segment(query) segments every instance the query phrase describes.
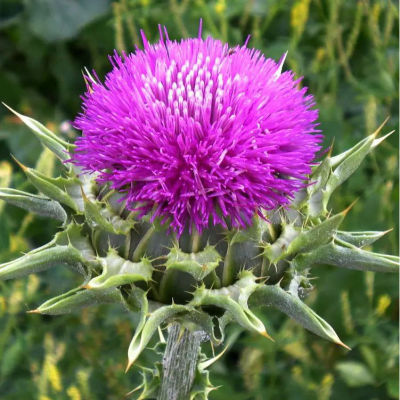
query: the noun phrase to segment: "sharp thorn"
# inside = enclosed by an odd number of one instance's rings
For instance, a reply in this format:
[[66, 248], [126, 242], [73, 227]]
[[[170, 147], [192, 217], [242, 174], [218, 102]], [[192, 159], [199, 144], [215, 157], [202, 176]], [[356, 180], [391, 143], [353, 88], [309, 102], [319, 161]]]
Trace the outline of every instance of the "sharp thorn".
[[85, 285], [82, 285], [81, 288], [83, 289], [87, 289], [88, 290], [94, 288], [88, 284]]
[[383, 122], [375, 131], [372, 135], [375, 137], [378, 136], [379, 133], [384, 126], [387, 122], [389, 120], [390, 116], [387, 116]]
[[127, 373], [133, 364], [133, 361], [131, 360], [129, 360], [127, 366], [125, 370], [125, 374]]
[[144, 386], [142, 384], [140, 385], [134, 389], [129, 392], [125, 394], [125, 397], [129, 397], [130, 396], [135, 392], [139, 390]]
[[264, 331], [259, 332], [260, 334], [273, 342], [275, 342], [275, 340], [267, 333], [268, 332], [264, 330]]
[[342, 215], [343, 213], [343, 216], [346, 216], [348, 213], [358, 201], [360, 199], [358, 198], [354, 200], [346, 209], [341, 212]]
[[327, 158], [330, 158], [332, 154], [334, 146], [335, 140], [335, 138], [333, 138], [332, 142], [328, 150], [327, 154]]
[[4, 106], [10, 111], [16, 115], [18, 115], [18, 113], [5, 103], [3, 102], [1, 102], [3, 106]]
[[389, 233], [395, 229], [393, 227], [387, 230], [382, 232], [382, 236], [383, 236]]
[[352, 350], [352, 349], [341, 341], [339, 340], [340, 341], [336, 341], [335, 343], [341, 346], [350, 351]]
[[19, 161], [18, 161], [14, 155], [10, 154], [12, 158], [23, 171], [26, 172], [29, 168], [27, 167]]
[[[85, 74], [83, 70], [82, 72], [81, 70], [83, 78], [85, 82], [87, 89], [91, 95], [93, 92], [93, 90], [89, 83]], [[87, 69], [86, 72], [87, 73], [88, 73]]]
[[373, 148], [377, 147], [381, 143], [387, 138], [392, 135], [395, 131], [396, 130], [393, 130], [391, 131], [385, 135], [381, 137], [378, 139], [374, 139], [374, 141], [372, 145]]
[[80, 186], [82, 198], [83, 198], [84, 202], [88, 202], [89, 200], [86, 195], [84, 191], [82, 186]]

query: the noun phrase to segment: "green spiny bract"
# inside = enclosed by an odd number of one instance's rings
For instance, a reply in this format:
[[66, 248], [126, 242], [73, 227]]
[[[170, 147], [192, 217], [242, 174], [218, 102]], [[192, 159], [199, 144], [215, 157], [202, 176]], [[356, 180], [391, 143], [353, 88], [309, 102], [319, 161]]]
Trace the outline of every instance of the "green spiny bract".
[[[73, 147], [36, 121], [13, 111], [33, 132], [45, 147], [50, 149], [63, 163], [65, 170], [63, 177], [51, 178], [20, 164], [28, 179], [40, 191], [39, 195], [28, 193], [13, 189], [0, 189], [0, 199], [37, 214], [60, 221], [60, 229], [51, 242], [24, 255], [18, 259], [0, 265], [0, 279], [4, 280], [23, 276], [64, 264], [82, 275], [84, 280], [80, 286], [47, 301], [31, 312], [52, 315], [63, 314], [91, 305], [102, 303], [119, 303], [131, 311], [139, 313], [140, 317], [128, 351], [128, 367], [135, 362], [156, 331], [174, 321], [203, 330], [214, 345], [224, 342], [225, 328], [228, 323], [234, 322], [249, 330], [268, 337], [267, 329], [252, 310], [260, 306], [272, 306], [291, 317], [311, 332], [338, 344], [343, 344], [331, 326], [300, 300], [311, 290], [310, 271], [314, 265], [321, 264], [366, 271], [397, 272], [399, 265], [398, 257], [373, 253], [362, 248], [381, 237], [387, 232], [345, 232], [338, 229], [350, 208], [336, 214], [329, 212], [328, 203], [333, 191], [356, 170], [366, 155], [386, 138], [376, 138], [382, 127], [347, 151], [334, 157], [329, 154], [314, 168], [309, 185], [299, 193], [289, 208], [277, 210], [266, 215], [266, 219], [255, 217], [252, 226], [247, 230], [211, 228], [201, 234], [184, 232], [179, 238], [157, 221], [150, 223], [150, 217], [138, 219], [135, 214], [126, 210], [120, 195], [106, 186], [98, 187], [94, 176], [80, 175], [78, 170], [66, 161]], [[211, 388], [206, 369], [212, 360], [201, 359], [191, 398], [196, 399], [206, 398]], [[157, 392], [161, 372], [157, 366], [155, 370], [143, 369], [142, 399]]]

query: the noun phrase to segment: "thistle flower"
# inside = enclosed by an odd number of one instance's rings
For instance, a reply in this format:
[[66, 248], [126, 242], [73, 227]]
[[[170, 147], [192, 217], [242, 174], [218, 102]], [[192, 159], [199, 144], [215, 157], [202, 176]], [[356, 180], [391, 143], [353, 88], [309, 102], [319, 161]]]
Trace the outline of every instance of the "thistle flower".
[[[30, 182], [38, 189], [39, 195], [8, 188], [0, 188], [0, 199], [45, 217], [60, 221], [60, 229], [49, 243], [14, 260], [0, 265], [0, 279], [11, 279], [66, 264], [84, 277], [79, 287], [46, 301], [31, 313], [58, 315], [101, 303], [120, 303], [130, 312], [138, 313], [137, 326], [128, 350], [128, 368], [136, 361], [156, 331], [170, 325], [163, 363], [143, 369], [142, 399], [176, 400], [181, 398], [206, 399], [212, 387], [206, 369], [218, 356], [208, 360], [198, 356], [200, 343], [204, 338], [216, 346], [224, 342], [226, 324], [233, 322], [250, 331], [269, 337], [263, 322], [252, 312], [255, 307], [266, 306], [278, 309], [313, 333], [345, 347], [331, 326], [301, 300], [312, 289], [311, 268], [318, 265], [382, 272], [398, 272], [399, 258], [362, 249], [388, 232], [344, 232], [338, 228], [351, 207], [334, 215], [329, 208], [329, 201], [336, 188], [352, 175], [367, 155], [385, 139], [377, 137], [382, 127], [343, 153], [332, 157], [329, 151], [319, 163], [314, 161], [322, 139], [316, 129], [317, 112], [311, 96], [299, 88], [292, 72], [282, 72], [284, 57], [277, 63], [245, 45], [234, 48], [211, 38], [201, 40], [201, 27], [198, 38], [174, 42], [160, 34], [159, 44], [150, 45], [143, 34], [144, 48], [122, 58], [116, 54], [112, 57], [113, 69], [107, 76], [104, 84], [86, 73], [87, 91], [83, 98], [84, 109], [74, 125], [84, 133], [72, 146], [35, 120], [12, 110], [61, 161], [65, 169], [62, 177], [51, 178], [34, 169], [21, 166]], [[185, 327], [183, 334], [174, 324]]]
[[85, 171], [98, 173], [98, 182], [111, 182], [112, 187], [123, 193], [129, 209], [140, 210], [142, 216], [152, 211], [152, 220], [160, 215], [180, 235], [185, 227], [194, 225], [199, 233], [211, 223], [243, 228], [250, 225], [254, 214], [288, 204], [307, 179], [322, 136], [313, 134], [316, 130], [317, 110], [313, 109], [314, 101], [305, 88], [299, 89], [300, 79], [294, 79], [294, 72], [282, 72], [285, 54], [278, 63], [245, 45], [232, 48], [214, 38], [201, 39], [201, 24], [198, 37], [171, 42], [165, 29], [165, 40], [160, 27], [160, 41], [153, 45], [149, 44], [143, 32], [144, 49], [122, 57], [115, 53], [111, 59], [113, 70], [107, 74], [104, 85], [87, 74], [87, 91], [83, 98], [83, 113], [75, 120], [75, 127], [82, 131], [82, 136], [78, 138], [72, 160]]

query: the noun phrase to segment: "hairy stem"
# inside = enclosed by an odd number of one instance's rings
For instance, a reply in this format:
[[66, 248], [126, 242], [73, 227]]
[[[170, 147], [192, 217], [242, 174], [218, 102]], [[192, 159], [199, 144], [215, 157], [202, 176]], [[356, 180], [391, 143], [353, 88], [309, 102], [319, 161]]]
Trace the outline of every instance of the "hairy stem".
[[195, 376], [196, 372], [197, 363], [200, 351], [200, 346], [206, 335], [203, 331], [191, 331], [178, 324], [174, 324], [169, 327], [167, 344], [163, 359], [163, 372], [161, 389], [157, 400], [188, 400]]

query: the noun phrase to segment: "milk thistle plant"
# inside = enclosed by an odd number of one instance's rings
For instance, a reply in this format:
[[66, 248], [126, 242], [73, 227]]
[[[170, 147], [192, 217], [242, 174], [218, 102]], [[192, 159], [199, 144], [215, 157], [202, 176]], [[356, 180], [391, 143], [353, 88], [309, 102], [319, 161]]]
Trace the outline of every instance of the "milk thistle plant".
[[[387, 232], [345, 232], [339, 228], [350, 208], [335, 214], [329, 208], [329, 199], [337, 187], [353, 174], [367, 154], [388, 136], [377, 138], [381, 128], [342, 154], [332, 156], [329, 149], [318, 162], [323, 137], [317, 127], [318, 114], [313, 98], [290, 71], [282, 72], [285, 55], [277, 62], [244, 45], [232, 48], [213, 38], [202, 39], [200, 24], [198, 37], [175, 42], [169, 39], [166, 29], [160, 27], [160, 41], [150, 45], [142, 32], [144, 49], [131, 54], [110, 56], [112, 67], [103, 84], [94, 72], [84, 74], [87, 90], [83, 97], [83, 109], [73, 125], [83, 133], [73, 144], [68, 143], [35, 120], [12, 110], [61, 161], [64, 168], [63, 176], [53, 178], [20, 164], [28, 179], [41, 194], [32, 194], [14, 189], [0, 189], [0, 198], [14, 205], [60, 222], [60, 229], [49, 243], [0, 266], [0, 279], [16, 278], [65, 264], [83, 276], [81, 286], [48, 300], [30, 312], [53, 315], [68, 313], [84, 307], [101, 303], [118, 303], [129, 311], [138, 314], [138, 321], [128, 351], [128, 369], [135, 363], [154, 335], [160, 337], [157, 351], [164, 349], [164, 357], [152, 368], [142, 367], [143, 383], [136, 389], [140, 399], [207, 399], [212, 388], [207, 369], [219, 356], [208, 359], [200, 349], [208, 343], [217, 346], [224, 342], [227, 324], [233, 323], [272, 340], [267, 329], [254, 312], [257, 307], [266, 306], [278, 309], [315, 334], [345, 347], [332, 327], [301, 300], [312, 289], [311, 268], [320, 264], [365, 271], [398, 272], [398, 257], [363, 250]], [[166, 343], [162, 330], [168, 326]]]

